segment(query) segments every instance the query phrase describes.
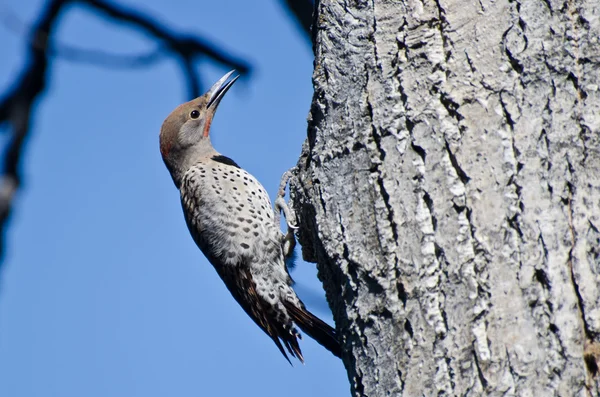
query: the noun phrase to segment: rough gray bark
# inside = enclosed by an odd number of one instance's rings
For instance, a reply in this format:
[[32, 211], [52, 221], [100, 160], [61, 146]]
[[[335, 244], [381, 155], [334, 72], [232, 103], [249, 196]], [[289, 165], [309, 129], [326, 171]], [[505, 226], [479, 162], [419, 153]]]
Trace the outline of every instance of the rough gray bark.
[[313, 34], [315, 50], [314, 93], [307, 138], [290, 191], [300, 226], [298, 235], [305, 259], [316, 262], [345, 348], [345, 362], [354, 396], [437, 395], [599, 396], [600, 328], [600, 4], [597, 0], [468, 1], [458, 0], [353, 1], [321, 0], [316, 6]]

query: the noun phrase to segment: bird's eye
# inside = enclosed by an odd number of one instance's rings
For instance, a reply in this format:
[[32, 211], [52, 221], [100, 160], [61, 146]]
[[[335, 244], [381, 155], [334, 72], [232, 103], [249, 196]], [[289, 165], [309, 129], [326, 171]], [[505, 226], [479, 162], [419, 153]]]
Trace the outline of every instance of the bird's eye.
[[194, 110], [190, 113], [190, 117], [193, 119], [197, 119], [200, 115], [200, 114], [198, 110]]

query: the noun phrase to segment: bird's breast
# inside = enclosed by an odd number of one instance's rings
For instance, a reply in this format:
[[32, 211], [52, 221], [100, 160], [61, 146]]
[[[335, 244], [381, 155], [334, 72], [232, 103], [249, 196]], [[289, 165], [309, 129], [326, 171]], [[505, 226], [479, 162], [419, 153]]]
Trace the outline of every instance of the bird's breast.
[[221, 262], [234, 264], [239, 263], [241, 259], [256, 258], [269, 254], [276, 254], [275, 250], [280, 250], [279, 227], [274, 222], [274, 215], [269, 198], [261, 184], [250, 174], [235, 166], [214, 162], [207, 164], [199, 164], [188, 171], [184, 176], [181, 191], [182, 203], [187, 223], [194, 240], [209, 259], [216, 258]]

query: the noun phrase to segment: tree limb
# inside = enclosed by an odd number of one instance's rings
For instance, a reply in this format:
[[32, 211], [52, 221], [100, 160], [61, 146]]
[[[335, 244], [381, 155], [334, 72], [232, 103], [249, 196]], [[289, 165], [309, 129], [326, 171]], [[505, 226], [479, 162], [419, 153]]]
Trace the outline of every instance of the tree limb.
[[33, 27], [29, 42], [29, 62], [14, 86], [0, 101], [0, 125], [8, 124], [12, 126], [11, 131], [11, 138], [6, 148], [3, 160], [3, 175], [0, 181], [0, 233], [2, 237], [0, 241], [0, 260], [4, 255], [5, 251], [4, 242], [4, 235], [12, 204], [13, 197], [21, 182], [19, 167], [24, 143], [30, 129], [30, 113], [36, 99], [41, 92], [45, 89], [48, 63], [47, 49], [49, 37], [55, 27], [55, 22], [65, 3], [63, 0], [55, 0], [49, 2], [37, 22]]
[[74, 0], [78, 3], [92, 7], [100, 13], [109, 18], [123, 23], [131, 25], [145, 32], [150, 36], [155, 39], [161, 40], [168, 49], [179, 56], [184, 63], [188, 60], [193, 61], [201, 55], [206, 56], [212, 60], [225, 66], [235, 68], [240, 74], [244, 75], [250, 73], [250, 66], [245, 62], [227, 55], [217, 49], [213, 45], [198, 37], [178, 34], [171, 32], [149, 16], [119, 6], [113, 3], [101, 0]]
[[[188, 85], [188, 98], [200, 95], [200, 80], [194, 66], [195, 60], [202, 56], [227, 67], [234, 68], [242, 75], [247, 75], [250, 71], [249, 65], [245, 62], [224, 53], [211, 44], [199, 37], [170, 31], [149, 16], [107, 1], [97, 0], [51, 0], [44, 7], [37, 22], [31, 27], [27, 47], [29, 55], [27, 64], [13, 86], [0, 100], [0, 126], [10, 135], [6, 146], [2, 163], [3, 167], [0, 179], [0, 262], [5, 254], [4, 236], [11, 211], [14, 196], [21, 183], [20, 167], [25, 142], [31, 130], [32, 109], [40, 95], [45, 91], [51, 57], [62, 56], [71, 61], [90, 62], [104, 66], [117, 67], [137, 67], [148, 66], [156, 62], [166, 54], [171, 56], [179, 62]], [[136, 56], [123, 56], [65, 46], [53, 46], [51, 42], [60, 14], [66, 6], [73, 3], [90, 7], [104, 17], [129, 25], [144, 32], [152, 39], [159, 41], [160, 45], [149, 53]], [[4, 11], [3, 16], [6, 25], [14, 25], [15, 17]]]

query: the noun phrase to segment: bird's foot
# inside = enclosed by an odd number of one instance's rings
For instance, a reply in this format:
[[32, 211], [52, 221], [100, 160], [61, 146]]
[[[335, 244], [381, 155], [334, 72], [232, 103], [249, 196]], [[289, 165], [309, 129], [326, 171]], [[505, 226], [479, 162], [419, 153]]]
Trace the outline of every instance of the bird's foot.
[[282, 211], [288, 228], [294, 230], [299, 229], [295, 222], [296, 216], [294, 212], [288, 205], [285, 200], [285, 192], [288, 182], [293, 176], [293, 172], [294, 168], [292, 168], [283, 174], [275, 202], [275, 217], [276, 223], [279, 223], [281, 214]]
[[278, 225], [280, 222], [280, 218], [282, 211], [285, 218], [288, 229], [282, 240], [282, 247], [284, 256], [287, 260], [293, 258], [294, 250], [296, 243], [294, 232], [298, 227], [295, 222], [296, 216], [293, 210], [288, 205], [285, 200], [285, 193], [286, 187], [289, 181], [293, 176], [294, 167], [283, 174], [275, 202], [275, 218]]
[[283, 238], [282, 243], [282, 249], [286, 263], [288, 264], [288, 268], [294, 267], [293, 263], [295, 258], [294, 255], [294, 250], [296, 243], [295, 237], [292, 229], [289, 229]]

